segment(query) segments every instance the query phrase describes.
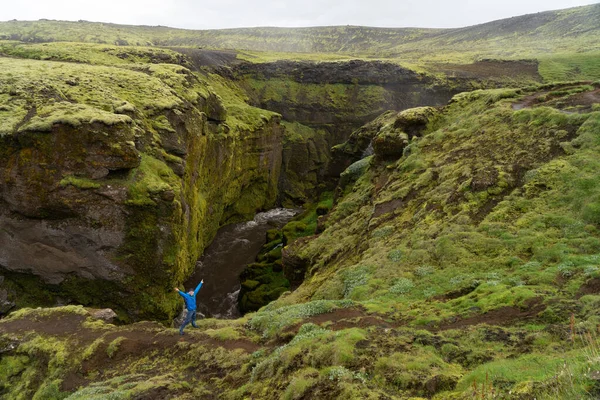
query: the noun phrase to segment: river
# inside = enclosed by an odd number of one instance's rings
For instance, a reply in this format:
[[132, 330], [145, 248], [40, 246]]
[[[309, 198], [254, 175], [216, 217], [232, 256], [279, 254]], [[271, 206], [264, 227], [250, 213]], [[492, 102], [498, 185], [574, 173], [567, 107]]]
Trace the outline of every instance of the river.
[[266, 232], [271, 229], [282, 227], [297, 214], [298, 210], [279, 208], [257, 214], [252, 221], [224, 226], [217, 233], [213, 241], [205, 250], [204, 254], [197, 262], [195, 272], [185, 284], [186, 290], [193, 289], [201, 279], [204, 279], [204, 284], [197, 296], [198, 310], [207, 317], [222, 318], [236, 318], [241, 316], [237, 306], [240, 287], [239, 276], [246, 265], [253, 262], [263, 246], [266, 242]]

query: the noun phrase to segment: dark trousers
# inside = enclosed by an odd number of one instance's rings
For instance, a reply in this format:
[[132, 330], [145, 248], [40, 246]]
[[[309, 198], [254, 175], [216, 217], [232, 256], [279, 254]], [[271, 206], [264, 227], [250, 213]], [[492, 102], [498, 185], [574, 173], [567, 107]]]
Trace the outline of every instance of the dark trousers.
[[180, 333], [183, 334], [183, 331], [186, 325], [187, 325], [191, 322], [193, 327], [197, 327], [196, 324], [196, 310], [188, 310], [187, 313], [186, 317], [183, 322], [180, 328]]

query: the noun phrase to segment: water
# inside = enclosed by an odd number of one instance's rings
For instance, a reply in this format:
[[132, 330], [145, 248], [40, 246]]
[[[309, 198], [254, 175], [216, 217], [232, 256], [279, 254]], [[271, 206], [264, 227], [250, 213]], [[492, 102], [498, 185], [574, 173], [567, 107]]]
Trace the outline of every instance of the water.
[[368, 146], [363, 152], [361, 156], [361, 159], [365, 158], [374, 154], [373, 141], [372, 143], [372, 139]]
[[197, 297], [198, 310], [207, 317], [224, 318], [236, 318], [241, 316], [237, 307], [240, 288], [239, 276], [246, 265], [253, 262], [266, 241], [266, 231], [275, 228], [280, 228], [288, 222], [297, 214], [299, 210], [277, 208], [256, 215], [253, 220], [247, 222], [225, 226], [218, 231], [212, 243], [206, 248], [203, 256], [197, 261], [195, 274], [185, 283], [186, 290], [193, 289], [201, 279], [204, 279], [204, 284]]

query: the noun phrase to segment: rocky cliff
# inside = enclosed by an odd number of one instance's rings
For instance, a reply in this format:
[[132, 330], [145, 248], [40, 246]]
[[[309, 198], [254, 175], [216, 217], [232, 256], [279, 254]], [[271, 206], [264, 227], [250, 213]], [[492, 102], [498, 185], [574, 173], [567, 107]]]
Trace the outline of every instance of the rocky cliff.
[[[319, 234], [292, 241], [303, 221], [268, 235], [271, 243], [285, 242], [285, 248], [266, 246], [263, 263], [252, 266], [257, 274], [283, 267], [294, 288], [258, 311], [236, 320], [203, 319], [182, 338], [177, 331], [152, 322], [115, 326], [96, 320], [98, 312], [78, 306], [18, 310], [0, 321], [0, 395], [9, 398], [170, 398], [287, 399], [314, 398], [443, 399], [450, 400], [478, 398], [545, 399], [597, 398], [599, 393], [597, 352], [600, 290], [600, 83], [578, 83], [480, 91], [457, 95], [443, 109], [422, 108], [386, 113], [355, 133], [345, 148], [354, 149], [368, 136], [374, 143], [374, 154], [352, 164], [342, 175], [335, 203], [317, 209], [326, 214]], [[249, 307], [258, 297], [270, 294], [265, 291], [247, 297]]]
[[281, 197], [283, 202], [297, 203], [315, 199], [315, 195], [326, 188], [332, 189], [340, 173], [351, 164], [352, 159], [345, 157], [336, 157], [331, 152], [331, 147], [345, 142], [352, 132], [387, 110], [401, 110], [421, 106], [438, 106], [446, 103], [454, 94], [476, 88], [515, 84], [515, 80], [507, 84], [507, 79], [519, 76], [534, 80], [538, 79], [537, 63], [518, 61], [506, 62], [484, 61], [469, 65], [445, 65], [443, 73], [438, 75], [419, 73], [392, 62], [352, 60], [338, 62], [282, 61], [259, 63], [238, 63], [229, 68], [221, 68], [219, 72], [237, 82], [246, 92], [252, 105], [281, 114], [287, 128], [284, 138], [284, 162], [281, 184]]
[[347, 166], [342, 159], [333, 164], [330, 150], [332, 146], [344, 142], [352, 131], [388, 109], [398, 110], [420, 105], [433, 105], [445, 103], [451, 96], [452, 89], [440, 87], [435, 88], [434, 80], [394, 64], [382, 62], [356, 61], [343, 62], [299, 62], [283, 61], [261, 64], [242, 63], [233, 67], [232, 76], [248, 94], [251, 104], [281, 114], [286, 124], [286, 134], [284, 138], [284, 164], [281, 185], [283, 202], [304, 202], [315, 197], [318, 192], [327, 186], [331, 188], [340, 172]]
[[2, 230], [0, 234], [0, 267], [9, 304], [31, 305], [70, 302], [107, 305], [118, 309], [122, 318], [166, 318], [173, 312], [174, 300], [165, 294], [189, 275], [196, 260], [221, 224], [245, 218], [276, 203], [301, 204], [314, 200], [321, 191], [333, 188], [340, 173], [355, 159], [342, 152], [332, 159], [331, 146], [344, 142], [352, 131], [384, 110], [443, 103], [455, 91], [477, 84], [497, 84], [489, 75], [477, 81], [473, 76], [443, 79], [415, 72], [392, 63], [357, 61], [320, 63], [283, 61], [263, 64], [240, 62], [231, 53], [186, 49], [120, 48], [75, 44], [25, 45], [3, 44], [2, 51], [16, 58], [2, 58], [0, 165], [2, 173], [0, 192]]
[[[232, 93], [226, 106], [210, 86], [210, 75], [194, 75], [186, 68], [170, 65], [126, 69], [4, 59], [3, 63], [2, 112], [4, 116], [0, 141], [0, 203], [0, 267], [11, 297], [20, 305], [72, 301], [87, 304], [105, 304], [116, 308], [123, 319], [147, 317], [163, 319], [173, 312], [174, 302], [164, 295], [188, 276], [197, 259], [220, 225], [229, 221], [243, 219], [275, 203], [281, 165], [282, 129], [277, 114], [258, 110], [254, 112]], [[222, 96], [227, 96], [229, 90], [219, 85]], [[238, 107], [247, 107], [241, 119]], [[220, 85], [217, 76], [212, 84]]]

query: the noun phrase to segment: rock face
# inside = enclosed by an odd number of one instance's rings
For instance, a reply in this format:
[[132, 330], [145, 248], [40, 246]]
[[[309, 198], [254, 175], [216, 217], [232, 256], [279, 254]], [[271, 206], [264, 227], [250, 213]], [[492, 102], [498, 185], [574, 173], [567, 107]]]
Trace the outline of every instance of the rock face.
[[[57, 99], [48, 96], [50, 88], [40, 84], [35, 102], [25, 103], [27, 91], [13, 88], [11, 105], [21, 106], [10, 111], [12, 116], [24, 115], [22, 119], [7, 120], [0, 138], [0, 274], [7, 278], [0, 290], [7, 290], [7, 299], [21, 305], [75, 302], [86, 305], [102, 304], [119, 311], [119, 317], [167, 319], [174, 313], [178, 298], [165, 295], [190, 274], [198, 257], [222, 224], [248, 217], [275, 204], [282, 160], [282, 129], [278, 115], [269, 112], [251, 113], [243, 121], [229, 116], [226, 104], [208, 88], [208, 84], [181, 67], [171, 66], [157, 74], [110, 70], [112, 82], [104, 82], [104, 89], [81, 87], [88, 72], [90, 85], [98, 76], [98, 71], [82, 65], [72, 73], [83, 81], [74, 85], [64, 81], [59, 72], [48, 72], [50, 82], [61, 89]], [[78, 98], [80, 91], [93, 94], [93, 101]], [[23, 76], [23, 86], [38, 77]], [[122, 92], [122, 87], [135, 87], [135, 92]], [[165, 93], [159, 99], [154, 92]], [[147, 88], [149, 97], [142, 97]]]
[[[332, 186], [339, 175], [351, 162], [344, 158], [333, 158], [330, 149], [335, 145], [345, 142], [353, 131], [388, 109], [401, 110], [417, 106], [445, 104], [455, 93], [464, 88], [458, 86], [454, 88], [435, 87], [432, 79], [391, 63], [377, 61], [373, 62], [355, 60], [343, 62], [304, 62], [282, 61], [260, 64], [241, 63], [231, 68], [233, 72], [227, 70], [248, 93], [251, 103], [259, 107], [280, 113], [286, 123], [283, 172], [280, 186], [283, 200], [304, 201], [318, 192], [318, 186], [313, 181]], [[305, 140], [298, 140], [299, 136], [303, 136]]]
[[13, 136], [4, 137], [0, 145], [5, 155], [0, 162], [3, 179], [0, 186], [0, 201], [4, 206], [0, 211], [0, 265], [11, 271], [32, 271], [48, 283], [56, 284], [61, 282], [67, 274], [74, 273], [84, 278], [119, 279], [128, 271], [120, 267], [105, 255], [116, 250], [123, 240], [127, 213], [123, 204], [127, 196], [127, 188], [109, 185], [102, 186], [91, 178], [102, 179], [115, 172], [124, 173], [140, 165], [140, 156], [135, 147], [133, 130], [130, 122], [109, 126], [97, 123], [87, 125], [76, 130], [71, 126], [57, 125], [49, 132], [24, 130]]
[[[404, 150], [409, 144], [412, 139], [420, 136], [420, 132], [424, 129], [432, 116], [435, 115], [436, 110], [431, 107], [419, 107], [400, 112], [391, 123], [381, 125], [372, 138], [372, 143], [375, 155], [381, 159], [388, 159], [386, 158], [396, 159], [401, 156]], [[361, 132], [358, 132], [359, 137]]]

